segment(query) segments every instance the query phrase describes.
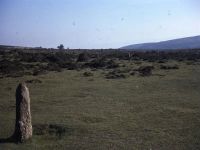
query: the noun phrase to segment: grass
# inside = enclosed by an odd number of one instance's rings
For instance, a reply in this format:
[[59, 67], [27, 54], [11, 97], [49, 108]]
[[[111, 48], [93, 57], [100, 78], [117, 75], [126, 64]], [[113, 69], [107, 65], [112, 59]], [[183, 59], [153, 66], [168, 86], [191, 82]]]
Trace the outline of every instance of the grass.
[[[6, 143], [0, 143], [0, 149], [69, 149], [158, 149], [175, 150], [200, 149], [200, 80], [200, 65], [196, 64], [186, 65], [186, 62], [175, 62], [171, 61], [166, 64], [178, 64], [179, 69], [169, 70], [165, 70], [159, 69], [159, 64], [155, 63], [152, 64], [155, 68], [152, 75], [147, 77], [142, 77], [138, 75], [130, 76], [121, 79], [105, 79], [106, 70], [91, 71], [87, 69], [79, 71], [72, 70], [68, 70], [61, 72], [51, 72], [47, 74], [38, 76], [27, 76], [16, 78], [6, 78], [0, 79], [0, 139], [8, 137], [13, 133], [15, 118], [15, 88], [19, 82], [28, 80], [37, 79], [42, 81], [42, 83], [32, 83], [28, 84], [31, 97], [31, 103], [32, 121], [34, 133], [32, 141], [24, 144]], [[122, 61], [127, 66], [120, 69], [135, 68], [150, 63], [144, 62], [140, 64], [131, 63], [127, 61]], [[82, 74], [87, 71], [93, 72], [94, 76], [84, 77]], [[43, 134], [39, 134], [41, 129]]]

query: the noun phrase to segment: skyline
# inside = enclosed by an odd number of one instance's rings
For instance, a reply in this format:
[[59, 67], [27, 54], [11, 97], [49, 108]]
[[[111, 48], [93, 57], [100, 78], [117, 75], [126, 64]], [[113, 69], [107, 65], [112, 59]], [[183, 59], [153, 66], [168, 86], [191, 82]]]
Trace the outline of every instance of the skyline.
[[93, 0], [85, 0], [84, 2], [80, 0], [59, 0], [61, 1], [50, 0], [46, 2], [43, 0], [37, 0], [33, 1], [27, 0], [23, 0], [19, 1], [15, 0], [2, 0], [0, 3], [0, 18], [1, 22], [0, 31], [0, 45], [11, 45], [22, 46], [54, 48], [61, 44], [68, 48], [118, 48], [127, 45], [140, 43], [155, 42], [173, 39], [200, 35], [200, 22], [198, 18], [200, 11], [197, 6], [200, 6], [200, 2], [196, 0], [149, 0], [143, 1], [121, 0], [111, 1], [113, 0], [103, 0], [96, 2]]

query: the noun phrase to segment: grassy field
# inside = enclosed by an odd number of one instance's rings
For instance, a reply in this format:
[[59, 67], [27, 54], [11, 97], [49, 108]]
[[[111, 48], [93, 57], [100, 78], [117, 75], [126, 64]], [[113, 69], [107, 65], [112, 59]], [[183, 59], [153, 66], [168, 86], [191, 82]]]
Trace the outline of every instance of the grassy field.
[[[31, 97], [31, 103], [32, 121], [34, 133], [32, 141], [24, 144], [18, 144], [6, 142], [0, 144], [0, 149], [13, 149], [17, 150], [30, 149], [88, 149], [113, 149], [156, 150], [160, 149], [165, 150], [186, 150], [190, 149], [195, 150], [200, 149], [200, 64], [186, 65], [186, 62], [168, 62], [168, 64], [178, 64], [179, 69], [167, 70], [160, 70], [157, 63], [153, 63], [154, 68], [152, 76], [142, 77], [137, 74], [133, 76], [126, 74], [127, 78], [117, 79], [105, 79], [105, 73], [109, 71], [100, 69], [92, 72], [95, 75], [87, 77], [83, 76], [83, 73], [89, 70], [66, 70], [62, 72], [51, 72], [47, 74], [36, 76], [27, 76], [15, 78], [8, 77], [0, 79], [0, 139], [6, 138], [13, 134], [15, 119], [15, 90], [18, 82], [34, 79], [42, 80], [42, 83], [28, 83]], [[123, 63], [130, 68], [137, 68], [138, 65], [133, 62], [124, 61]], [[126, 69], [126, 66], [120, 69]], [[146, 63], [143, 61], [141, 65]]]

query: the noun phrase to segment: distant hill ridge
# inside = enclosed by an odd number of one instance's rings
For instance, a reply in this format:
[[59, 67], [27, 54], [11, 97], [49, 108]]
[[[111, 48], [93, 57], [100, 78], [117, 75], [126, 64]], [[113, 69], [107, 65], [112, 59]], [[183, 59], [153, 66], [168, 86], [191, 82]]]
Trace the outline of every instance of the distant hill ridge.
[[169, 50], [186, 49], [195, 49], [200, 48], [200, 36], [195, 36], [191, 37], [188, 37], [176, 39], [164, 41], [152, 43], [148, 43], [134, 44], [122, 47], [119, 49], [127, 49], [132, 50], [130, 49], [139, 50]]
[[30, 47], [17, 46], [5, 45], [0, 45], [0, 48], [10, 49], [19, 48], [28, 48]]

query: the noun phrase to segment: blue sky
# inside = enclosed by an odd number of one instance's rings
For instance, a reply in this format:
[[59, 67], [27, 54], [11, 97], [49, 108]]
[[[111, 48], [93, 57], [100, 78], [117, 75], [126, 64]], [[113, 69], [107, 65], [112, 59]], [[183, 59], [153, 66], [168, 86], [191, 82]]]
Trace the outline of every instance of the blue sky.
[[115, 0], [0, 0], [0, 44], [8, 45], [31, 46], [56, 47], [60, 44], [64, 44], [65, 47], [74, 48], [118, 48], [125, 45], [147, 42], [154, 42], [183, 37], [200, 35], [200, 1], [198, 0]]

